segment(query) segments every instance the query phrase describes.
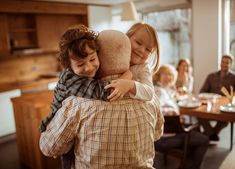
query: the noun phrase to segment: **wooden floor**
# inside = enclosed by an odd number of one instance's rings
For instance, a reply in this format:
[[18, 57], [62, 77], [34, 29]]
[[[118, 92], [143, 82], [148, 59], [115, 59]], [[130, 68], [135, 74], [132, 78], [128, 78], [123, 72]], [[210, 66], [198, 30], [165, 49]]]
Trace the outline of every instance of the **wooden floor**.
[[[205, 156], [204, 160], [202, 164], [201, 169], [235, 169], [235, 143], [232, 151], [229, 150], [230, 142], [230, 126], [229, 126], [223, 130], [220, 135], [220, 141], [216, 143], [213, 144], [211, 143], [207, 152]], [[10, 140], [8, 140], [7, 142], [5, 138], [0, 138], [0, 169], [28, 169], [20, 164], [19, 159], [16, 142], [14, 135], [12, 135]], [[179, 163], [178, 160], [171, 157], [168, 157], [168, 161], [170, 161], [170, 163], [166, 166], [163, 165], [163, 158], [161, 154], [157, 154], [155, 162], [156, 166], [157, 169], [175, 169]]]
[[[218, 142], [210, 142], [210, 144], [203, 161], [201, 167], [201, 169], [235, 169], [235, 144], [233, 145], [233, 149], [234, 150], [230, 151], [230, 125], [224, 129], [220, 134], [220, 141]], [[171, 162], [165, 166], [163, 162], [163, 156], [159, 153], [156, 157], [155, 161], [155, 165], [157, 169], [175, 169], [178, 167], [179, 163], [178, 159], [176, 159], [172, 157], [168, 157], [167, 161]]]

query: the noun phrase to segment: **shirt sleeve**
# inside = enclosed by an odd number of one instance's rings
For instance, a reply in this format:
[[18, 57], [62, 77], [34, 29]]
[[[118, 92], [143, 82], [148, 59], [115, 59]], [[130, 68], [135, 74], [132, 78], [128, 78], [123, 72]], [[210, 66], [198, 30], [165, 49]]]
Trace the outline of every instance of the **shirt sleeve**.
[[156, 110], [156, 120], [157, 118], [156, 122], [155, 131], [155, 136], [154, 140], [156, 141], [156, 140], [160, 139], [160, 138], [163, 134], [164, 118], [164, 117], [161, 111], [160, 110], [160, 104], [158, 99], [156, 95], [154, 95], [153, 98], [152, 102], [153, 101], [154, 103], [156, 108], [155, 112]]
[[188, 88], [188, 92], [190, 92], [190, 94], [193, 90], [193, 86], [194, 80], [193, 76], [190, 75], [189, 78]]
[[131, 98], [136, 99], [142, 100], [144, 101], [148, 101], [152, 99], [153, 98], [154, 90], [153, 84], [152, 81], [152, 73], [151, 73], [149, 68], [148, 68], [147, 64], [142, 64], [144, 65], [134, 65], [137, 66], [133, 69], [131, 69], [133, 73], [134, 77], [136, 90], [136, 94], [135, 95], [131, 94], [130, 95]]
[[64, 79], [62, 83], [66, 85], [67, 91], [67, 95], [70, 96], [72, 95], [86, 98], [90, 99], [94, 99], [107, 100], [107, 98], [111, 92], [111, 89], [104, 89], [105, 86], [109, 84], [109, 81], [92, 78], [86, 77], [82, 77], [77, 75], [70, 71], [69, 72], [66, 78]]
[[210, 90], [210, 75], [208, 75], [201, 89], [200, 88], [200, 93], [207, 92], [211, 91]]
[[68, 152], [71, 148], [74, 143], [74, 140], [79, 123], [79, 107], [73, 104], [73, 97], [69, 97], [69, 98], [64, 101], [66, 102], [63, 102], [63, 107], [57, 111], [57, 112], [54, 117], [48, 125], [46, 131], [42, 132], [40, 138], [39, 143], [40, 149], [43, 154], [47, 156], [52, 157], [58, 156]]

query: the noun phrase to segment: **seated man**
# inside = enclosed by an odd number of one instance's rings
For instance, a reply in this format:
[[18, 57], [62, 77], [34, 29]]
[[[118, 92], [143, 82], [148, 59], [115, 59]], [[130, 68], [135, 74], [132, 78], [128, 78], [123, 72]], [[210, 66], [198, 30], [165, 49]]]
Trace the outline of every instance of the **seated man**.
[[[221, 60], [220, 69], [219, 71], [212, 73], [208, 75], [205, 82], [200, 91], [200, 93], [206, 92], [209, 93], [214, 93], [222, 95], [224, 94], [221, 92], [221, 88], [224, 87], [229, 91], [230, 91], [230, 86], [232, 86], [235, 90], [235, 74], [231, 72], [232, 63], [233, 65], [234, 56], [227, 54], [225, 55], [223, 55]], [[209, 135], [210, 140], [217, 141], [219, 140], [219, 136], [218, 135], [220, 131], [228, 125], [228, 123], [226, 122], [218, 121], [214, 127], [212, 127], [209, 120], [203, 119], [199, 119], [199, 123], [203, 126], [204, 130], [204, 135], [205, 133], [208, 137]]]
[[[153, 76], [153, 81], [155, 89], [155, 91], [160, 100], [160, 104], [161, 106], [160, 108], [164, 116], [170, 116], [179, 115], [179, 110], [177, 105], [173, 97], [176, 92], [176, 90], [174, 87], [175, 77], [176, 79], [176, 74], [174, 68], [169, 65], [162, 65], [159, 69]], [[190, 133], [189, 146], [189, 154], [186, 159], [185, 165], [185, 169], [199, 169], [204, 156], [207, 150], [209, 141], [208, 137], [207, 137], [199, 132], [195, 131], [191, 131]], [[160, 140], [156, 141], [155, 144], [157, 150], [162, 148], [166, 149], [177, 148], [183, 149], [184, 143], [185, 133], [181, 132], [183, 133], [179, 133], [172, 135], [168, 135], [160, 138]]]
[[[67, 152], [74, 144], [74, 153], [75, 157], [74, 164], [76, 169], [83, 168], [120, 168], [124, 169], [135, 168], [141, 168], [152, 169], [154, 154], [155, 156], [154, 141], [158, 139], [162, 135], [163, 119], [161, 112], [159, 110], [158, 100], [154, 96], [153, 100], [147, 102], [138, 100], [133, 100], [127, 96], [120, 100], [112, 102], [107, 102], [99, 100], [89, 99], [73, 96], [71, 96], [62, 103], [62, 106], [48, 125], [45, 132], [42, 133], [40, 139], [40, 148], [43, 154], [50, 157], [58, 156]], [[117, 78], [124, 72], [129, 69], [130, 56], [131, 50], [129, 38], [124, 34], [118, 31], [107, 30], [101, 32], [98, 38], [100, 46], [99, 59], [104, 61], [100, 67], [99, 76], [108, 80]]]

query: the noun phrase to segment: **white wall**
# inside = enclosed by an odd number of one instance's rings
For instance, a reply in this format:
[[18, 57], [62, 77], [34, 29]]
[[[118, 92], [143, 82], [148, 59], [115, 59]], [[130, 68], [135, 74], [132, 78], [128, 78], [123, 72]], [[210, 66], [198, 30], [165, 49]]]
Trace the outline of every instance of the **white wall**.
[[193, 0], [192, 3], [192, 48], [193, 63], [195, 82], [194, 87], [194, 91], [197, 92], [199, 91], [207, 75], [212, 72], [218, 70], [220, 59], [222, 54], [221, 35], [221, 0]]
[[92, 29], [96, 31], [101, 31], [105, 29], [113, 29], [121, 31], [125, 33], [130, 27], [134, 22], [135, 21], [121, 21], [121, 11], [120, 6], [108, 7], [97, 6], [93, 6], [89, 5], [88, 8], [88, 22], [89, 20], [88, 26]]
[[[221, 9], [223, 3], [227, 0], [193, 0], [192, 3], [192, 47], [193, 67], [194, 77], [195, 79], [194, 90], [197, 94], [204, 82], [207, 75], [212, 72], [217, 71], [219, 68], [220, 60], [223, 52], [225, 52], [224, 48], [222, 44], [227, 42], [222, 41], [223, 32], [222, 25], [223, 20], [222, 15], [223, 11]], [[88, 10], [88, 14], [89, 26], [93, 29], [99, 31], [106, 29], [114, 29], [126, 32], [129, 28], [134, 22], [129, 21], [122, 22], [120, 15], [121, 11], [119, 6], [109, 7], [89, 6]], [[162, 58], [162, 62], [165, 62], [164, 58]]]
[[112, 17], [111, 12], [112, 12], [112, 8], [110, 7], [94, 6], [90, 6], [89, 4], [88, 9], [88, 26], [92, 29], [96, 31], [101, 31], [105, 29], [110, 29], [111, 21]]
[[11, 90], [13, 91], [4, 92], [0, 93], [0, 137], [3, 136], [10, 134], [15, 132], [15, 122], [14, 118], [13, 107], [12, 103], [10, 99], [21, 95], [21, 91], [19, 90]]

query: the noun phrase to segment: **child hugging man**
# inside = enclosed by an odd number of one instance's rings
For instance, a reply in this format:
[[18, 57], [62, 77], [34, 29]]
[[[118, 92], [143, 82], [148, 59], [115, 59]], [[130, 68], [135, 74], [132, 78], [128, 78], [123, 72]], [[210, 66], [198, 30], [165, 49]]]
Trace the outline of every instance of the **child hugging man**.
[[[90, 99], [100, 99], [106, 101], [112, 90], [103, 88], [110, 83], [109, 81], [101, 80], [94, 78], [98, 69], [99, 69], [100, 63], [97, 54], [98, 48], [97, 40], [98, 34], [90, 29], [83, 25], [77, 25], [66, 30], [62, 36], [59, 43], [59, 61], [63, 68], [64, 68], [60, 75], [59, 80], [55, 88], [53, 101], [51, 106], [52, 112], [41, 122], [40, 127], [40, 132], [44, 132], [47, 126], [55, 115], [58, 109], [61, 108], [63, 101], [71, 95], [78, 96]], [[62, 168], [65, 169], [71, 168], [74, 158], [73, 151], [69, 151], [69, 152], [61, 157], [62, 163]], [[132, 75], [130, 71], [128, 71], [119, 78], [124, 78], [131, 79]]]

